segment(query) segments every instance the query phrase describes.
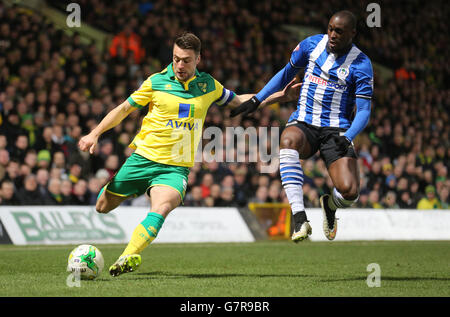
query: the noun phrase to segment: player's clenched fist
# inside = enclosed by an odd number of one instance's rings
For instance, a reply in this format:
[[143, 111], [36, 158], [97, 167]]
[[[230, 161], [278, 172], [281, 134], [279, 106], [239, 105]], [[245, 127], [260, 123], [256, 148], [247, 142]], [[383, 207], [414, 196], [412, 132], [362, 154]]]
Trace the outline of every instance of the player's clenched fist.
[[89, 151], [90, 154], [93, 154], [96, 146], [98, 142], [98, 137], [89, 134], [81, 138], [78, 144], [80, 150], [85, 151]]

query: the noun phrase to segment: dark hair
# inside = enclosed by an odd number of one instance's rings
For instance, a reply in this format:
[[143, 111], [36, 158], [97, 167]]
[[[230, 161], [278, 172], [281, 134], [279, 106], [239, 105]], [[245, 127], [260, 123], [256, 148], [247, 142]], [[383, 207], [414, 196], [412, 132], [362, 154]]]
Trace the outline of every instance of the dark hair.
[[334, 14], [333, 17], [337, 17], [344, 18], [349, 25], [352, 29], [356, 29], [357, 21], [356, 17], [351, 11], [345, 10], [341, 10], [343, 11], [339, 11]]
[[175, 39], [175, 44], [182, 49], [192, 49], [197, 55], [200, 54], [201, 48], [201, 42], [199, 38], [195, 35], [192, 33], [188, 32], [184, 32], [179, 36]]

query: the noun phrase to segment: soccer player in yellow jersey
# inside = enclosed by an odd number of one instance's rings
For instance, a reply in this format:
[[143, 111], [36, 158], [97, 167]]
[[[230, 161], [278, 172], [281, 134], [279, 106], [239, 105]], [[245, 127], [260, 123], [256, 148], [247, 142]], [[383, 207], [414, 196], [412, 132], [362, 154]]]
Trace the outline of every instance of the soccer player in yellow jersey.
[[[194, 165], [194, 158], [202, 132], [202, 126], [208, 109], [213, 102], [221, 106], [237, 106], [254, 95], [237, 95], [224, 87], [209, 74], [197, 72], [197, 66], [200, 61], [201, 42], [193, 33], [185, 33], [176, 39], [173, 48], [173, 62], [162, 71], [151, 76], [125, 101], [106, 115], [100, 123], [87, 135], [80, 139], [79, 146], [81, 150], [93, 153], [101, 134], [117, 125], [133, 111], [148, 105], [148, 113], [143, 120], [141, 129], [129, 146], [136, 150], [126, 161], [114, 177], [103, 188], [99, 195], [96, 205], [96, 210], [101, 213], [107, 213], [115, 208], [126, 199], [146, 194], [150, 197], [151, 209], [148, 215], [135, 229], [129, 243], [119, 258], [109, 269], [110, 274], [115, 276], [136, 270], [141, 263], [140, 252], [155, 239], [167, 215], [183, 201], [190, 167]], [[300, 85], [292, 82], [283, 90], [274, 94], [264, 101], [263, 105], [295, 99]]]

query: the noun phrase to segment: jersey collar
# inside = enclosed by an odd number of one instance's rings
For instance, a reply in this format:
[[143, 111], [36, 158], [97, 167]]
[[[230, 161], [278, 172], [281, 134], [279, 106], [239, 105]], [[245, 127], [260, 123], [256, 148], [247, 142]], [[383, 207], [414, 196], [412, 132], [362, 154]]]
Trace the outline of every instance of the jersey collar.
[[173, 63], [169, 63], [171, 64], [167, 66], [167, 73], [171, 80], [175, 80], [179, 82], [183, 86], [185, 90], [189, 90], [189, 84], [198, 77], [201, 75], [197, 69], [195, 71], [195, 75], [191, 78], [185, 82], [181, 82], [177, 79], [173, 70]]

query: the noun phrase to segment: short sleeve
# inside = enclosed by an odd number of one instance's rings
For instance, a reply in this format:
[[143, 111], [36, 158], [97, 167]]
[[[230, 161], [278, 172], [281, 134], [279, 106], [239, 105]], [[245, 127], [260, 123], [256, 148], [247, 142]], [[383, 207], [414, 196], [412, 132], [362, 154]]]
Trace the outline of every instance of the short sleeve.
[[127, 100], [133, 106], [139, 108], [141, 108], [147, 105], [150, 101], [152, 97], [152, 93], [153, 91], [150, 77], [142, 83], [142, 85], [136, 91], [131, 94]]
[[293, 51], [291, 55], [290, 62], [291, 66], [295, 68], [301, 68], [306, 67], [309, 57], [309, 50], [310, 42], [309, 37], [298, 44]]
[[365, 57], [359, 64], [358, 62], [355, 72], [355, 96], [361, 98], [371, 99], [373, 92], [373, 87], [374, 83], [373, 78], [373, 71], [371, 62], [369, 58]]
[[216, 104], [220, 106], [225, 106], [235, 97], [235, 93], [232, 91], [227, 89], [221, 84], [217, 81], [215, 81], [216, 86], [216, 90], [218, 94], [218, 98], [215, 101]]

